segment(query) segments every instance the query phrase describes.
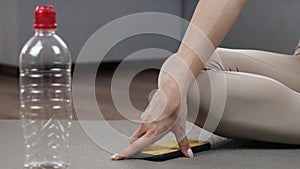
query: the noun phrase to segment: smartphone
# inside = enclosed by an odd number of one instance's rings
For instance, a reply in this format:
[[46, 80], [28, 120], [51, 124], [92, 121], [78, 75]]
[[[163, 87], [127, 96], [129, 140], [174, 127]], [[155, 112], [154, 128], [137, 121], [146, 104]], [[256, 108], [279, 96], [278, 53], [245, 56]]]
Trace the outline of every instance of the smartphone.
[[[161, 142], [150, 145], [139, 153], [130, 158], [133, 159], [141, 159], [153, 161], [164, 161], [180, 157], [184, 157], [184, 156], [175, 140], [171, 140], [169, 141]], [[209, 150], [211, 146], [210, 143], [206, 142], [202, 142], [197, 140], [189, 140], [189, 143], [191, 148], [194, 153], [197, 153], [202, 151]]]

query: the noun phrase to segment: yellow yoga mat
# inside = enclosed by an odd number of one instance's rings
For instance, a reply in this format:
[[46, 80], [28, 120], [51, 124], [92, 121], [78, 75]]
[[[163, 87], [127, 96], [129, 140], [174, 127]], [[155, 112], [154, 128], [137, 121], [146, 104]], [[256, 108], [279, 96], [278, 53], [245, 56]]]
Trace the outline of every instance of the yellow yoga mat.
[[[163, 161], [179, 157], [183, 157], [183, 155], [179, 148], [179, 147], [176, 141], [175, 140], [171, 140], [169, 141], [159, 142], [151, 145], [146, 148], [138, 154], [131, 158], [138, 159], [142, 159], [154, 161]], [[192, 150], [195, 153], [203, 151], [210, 149], [210, 144], [206, 142], [202, 142], [197, 140], [189, 140], [189, 143]]]

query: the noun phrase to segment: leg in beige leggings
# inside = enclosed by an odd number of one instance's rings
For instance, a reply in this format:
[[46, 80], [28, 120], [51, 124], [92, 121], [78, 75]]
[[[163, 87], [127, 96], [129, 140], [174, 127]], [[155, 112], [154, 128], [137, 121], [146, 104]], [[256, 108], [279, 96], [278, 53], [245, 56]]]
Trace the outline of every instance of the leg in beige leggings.
[[[226, 137], [235, 138], [241, 138], [280, 143], [300, 144], [300, 94], [298, 93], [300, 90], [300, 47], [293, 55], [286, 55], [260, 51], [246, 50], [216, 49], [221, 59], [212, 58], [207, 64], [208, 70], [203, 72], [198, 76], [196, 81], [200, 92], [200, 106], [196, 124], [203, 127], [207, 118], [209, 110], [216, 105], [211, 100], [211, 84], [220, 82], [212, 80], [208, 75], [213, 76], [223, 75], [226, 82], [224, 89], [226, 92], [226, 98], [224, 111], [216, 128], [215, 133]], [[191, 88], [189, 93], [188, 102], [189, 105], [195, 104], [195, 92], [196, 88]], [[214, 114], [219, 112], [210, 112]]]

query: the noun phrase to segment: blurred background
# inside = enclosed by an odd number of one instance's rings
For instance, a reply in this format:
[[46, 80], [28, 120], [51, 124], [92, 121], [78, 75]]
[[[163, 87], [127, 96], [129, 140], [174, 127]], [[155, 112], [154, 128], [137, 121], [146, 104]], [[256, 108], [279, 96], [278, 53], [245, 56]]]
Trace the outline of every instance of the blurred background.
[[[34, 33], [32, 28], [33, 22], [33, 13], [37, 5], [54, 5], [57, 11], [58, 33], [67, 43], [71, 52], [74, 63], [84, 44], [93, 33], [106, 24], [120, 17], [131, 14], [141, 12], [161, 12], [175, 15], [190, 20], [191, 17], [198, 0], [91, 0], [87, 1], [77, 0], [0, 0], [0, 100], [1, 104], [0, 109], [0, 118], [18, 118], [18, 59], [21, 48]], [[300, 20], [299, 16], [300, 8], [300, 0], [249, 0], [246, 7], [231, 31], [221, 45], [221, 47], [251, 49], [257, 49], [292, 54], [297, 44], [300, 37]], [[122, 41], [118, 44], [106, 55], [103, 74], [107, 78], [100, 81], [96, 81], [98, 88], [96, 92], [98, 91], [97, 97], [101, 97], [105, 108], [102, 109], [108, 112], [117, 112], [113, 107], [111, 102], [110, 95], [104, 92], [104, 96], [100, 96], [103, 91], [109, 90], [110, 78], [116, 66], [127, 56], [136, 51], [147, 48], [158, 48], [167, 50], [174, 53], [178, 49], [179, 42], [173, 39], [164, 36], [147, 34], [131, 37]], [[156, 85], [158, 70], [153, 70], [136, 76], [137, 81], [133, 87], [132, 99], [136, 101], [136, 105], [141, 111], [147, 104], [148, 94]], [[162, 63], [168, 56], [149, 56], [146, 58], [136, 58], [137, 63], [145, 60]], [[112, 119], [118, 115], [113, 114], [107, 114]], [[81, 63], [84, 64], [93, 64], [91, 63]]]
[[[91, 0], [87, 1], [75, 0], [42, 0], [44, 1], [30, 0], [23, 1], [17, 0], [1, 0], [0, 5], [0, 65], [18, 66], [18, 56], [21, 49], [25, 42], [32, 36], [33, 12], [37, 5], [48, 4], [54, 5], [57, 11], [57, 16], [59, 28], [58, 32], [68, 44], [72, 54], [73, 61], [75, 61], [79, 52], [84, 44], [91, 35], [100, 28], [111, 21], [126, 15], [139, 12], [162, 12], [176, 15], [189, 20], [193, 12], [198, 0]], [[224, 41], [221, 46], [232, 48], [246, 48], [259, 49], [284, 53], [292, 53], [300, 37], [300, 21], [299, 17], [300, 5], [300, 0], [250, 0], [235, 26]], [[155, 35], [141, 35], [143, 36], [133, 37], [125, 40], [108, 54], [104, 61], [111, 62], [120, 61], [129, 54], [139, 49], [151, 47], [156, 47], [175, 52], [179, 43], [169, 38]], [[149, 59], [165, 59], [165, 55], [161, 58], [152, 58], [149, 55]]]
[[[101, 27], [118, 18], [131, 14], [143, 12], [161, 12], [171, 14], [190, 20], [194, 10], [199, 0], [0, 0], [0, 138], [0, 168], [20, 168], [23, 164], [23, 147], [19, 120], [19, 77], [18, 64], [19, 54], [26, 41], [34, 35], [33, 27], [34, 11], [37, 5], [53, 5], [57, 11], [58, 33], [68, 45], [72, 56], [73, 63], [75, 63], [80, 51], [87, 40]], [[72, 126], [70, 157], [72, 161], [72, 169], [103, 168], [195, 168], [200, 165], [204, 168], [270, 168], [274, 169], [291, 168], [299, 168], [300, 162], [299, 158], [300, 148], [286, 145], [269, 144], [261, 142], [234, 140], [224, 140], [212, 139], [213, 150], [188, 161], [184, 159], [172, 160], [166, 163], [149, 163], [139, 160], [133, 160], [117, 163], [109, 161], [109, 157], [106, 151], [96, 151], [100, 148], [86, 136], [92, 134], [83, 131], [75, 120]], [[220, 46], [228, 48], [249, 49], [256, 49], [289, 54], [293, 54], [300, 37], [300, 0], [249, 0], [247, 5], [231, 31]], [[111, 91], [112, 78], [114, 71], [122, 60], [134, 52], [149, 48], [157, 48], [169, 51], [174, 54], [177, 50], [180, 42], [166, 36], [149, 34], [144, 34], [125, 39], [112, 48], [106, 55], [98, 70], [95, 82], [95, 93], [99, 109], [103, 116], [99, 117], [90, 100], [80, 95], [83, 106], [75, 109], [81, 114], [80, 120], [108, 120], [103, 125], [105, 134], [101, 134], [102, 127], [96, 129], [92, 136], [98, 135], [99, 140], [109, 142], [108, 146], [116, 148], [125, 143], [115, 137], [110, 137], [104, 128], [108, 125], [124, 136], [132, 132], [132, 123], [119, 123], [115, 120], [126, 119], [116, 107], [113, 101]], [[123, 88], [125, 80], [119, 78], [116, 84], [121, 88], [113, 91], [119, 96], [129, 96], [132, 106], [142, 114], [149, 102], [149, 96], [152, 91], [157, 88], [157, 78], [160, 70], [149, 69], [137, 73], [130, 83], [129, 92]], [[140, 64], [152, 64], [161, 65], [170, 56], [167, 54], [150, 56], [136, 57], [122, 73], [127, 74]], [[130, 119], [139, 118], [140, 114], [134, 114], [125, 103], [125, 113], [131, 115]], [[89, 87], [80, 84], [77, 90], [87, 93]], [[88, 70], [89, 66], [93, 64], [88, 61], [78, 63]], [[181, 35], [186, 31], [179, 25], [178, 30]], [[79, 77], [85, 77], [91, 73], [87, 71], [82, 73]], [[73, 120], [78, 119], [74, 110]], [[281, 124], [287, 123], [284, 118]], [[284, 137], [289, 134], [282, 133]], [[79, 80], [84, 82], [84, 78]]]

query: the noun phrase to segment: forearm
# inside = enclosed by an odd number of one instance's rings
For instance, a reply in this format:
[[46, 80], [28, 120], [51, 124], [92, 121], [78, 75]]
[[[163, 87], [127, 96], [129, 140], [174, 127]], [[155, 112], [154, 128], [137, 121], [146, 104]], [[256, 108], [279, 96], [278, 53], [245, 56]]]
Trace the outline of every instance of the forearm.
[[[181, 66], [183, 70], [184, 69], [188, 69], [192, 72], [193, 76], [184, 80], [188, 81], [184, 83], [188, 87], [189, 85], [200, 72], [202, 69], [205, 63], [210, 56], [202, 56], [207, 54], [207, 52], [203, 51], [199, 45], [200, 50], [201, 49], [198, 53], [194, 50], [189, 47], [194, 46], [198, 46], [190, 43], [197, 43], [197, 41], [201, 44], [199, 41], [209, 41], [201, 43], [209, 43], [215, 49], [222, 41], [233, 26], [241, 11], [246, 4], [247, 0], [200, 0], [196, 8], [190, 24], [202, 31], [203, 38], [199, 39], [192, 39], [195, 38], [200, 38], [194, 36], [192, 31], [187, 30], [184, 40], [188, 43], [181, 43], [177, 55], [180, 59], [183, 63], [179, 63], [179, 61], [172, 66], [168, 69], [169, 73], [176, 77], [176, 74], [181, 74], [178, 78], [174, 77], [177, 82], [183, 75], [182, 70], [178, 70]], [[190, 76], [188, 73], [184, 76]]]

